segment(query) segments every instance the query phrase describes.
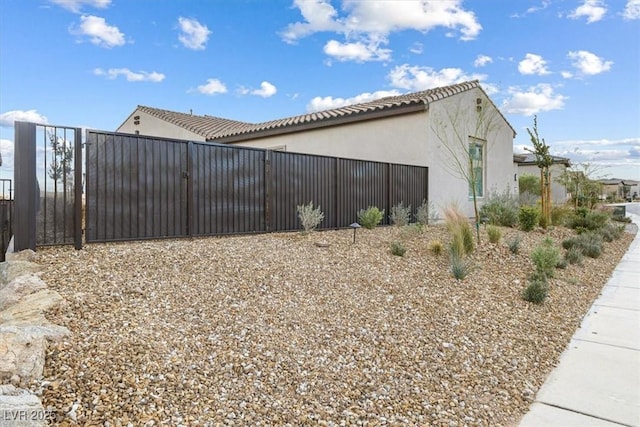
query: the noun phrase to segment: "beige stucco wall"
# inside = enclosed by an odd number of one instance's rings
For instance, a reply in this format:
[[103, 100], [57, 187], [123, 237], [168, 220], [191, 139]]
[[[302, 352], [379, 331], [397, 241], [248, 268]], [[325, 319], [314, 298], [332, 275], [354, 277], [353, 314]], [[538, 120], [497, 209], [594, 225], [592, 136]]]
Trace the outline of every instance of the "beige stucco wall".
[[[134, 134], [138, 131], [142, 135], [185, 140], [198, 141], [205, 141], [205, 138], [195, 133], [152, 116], [145, 112], [136, 109], [116, 131], [119, 132]], [[134, 116], [140, 116], [138, 125], [134, 124]]]
[[[446, 140], [453, 140], [450, 126], [444, 130], [436, 124], [447, 120], [447, 111], [454, 109], [462, 113], [456, 123], [462, 135], [483, 137], [475, 134], [476, 98], [481, 97], [486, 100], [482, 91], [476, 89], [431, 104], [428, 111], [295, 133], [245, 141], [233, 145], [267, 148], [278, 148], [285, 146], [288, 151], [429, 167], [429, 198], [439, 210], [453, 203], [457, 204], [468, 217], [473, 216], [473, 204], [468, 195], [467, 181], [443, 165], [451, 165], [453, 159], [445, 154], [439, 134]], [[513, 131], [500, 115], [494, 115], [496, 127], [487, 137], [485, 196], [492, 190], [501, 191], [513, 188]], [[483, 105], [488, 109], [493, 106], [483, 101]]]
[[[567, 168], [562, 164], [553, 164], [550, 169], [552, 182], [551, 191], [552, 202], [555, 204], [561, 204], [567, 202], [567, 192], [566, 187], [558, 182], [557, 180]], [[540, 169], [535, 165], [520, 165], [518, 168], [518, 172], [519, 176], [526, 175], [533, 175], [540, 178]]]

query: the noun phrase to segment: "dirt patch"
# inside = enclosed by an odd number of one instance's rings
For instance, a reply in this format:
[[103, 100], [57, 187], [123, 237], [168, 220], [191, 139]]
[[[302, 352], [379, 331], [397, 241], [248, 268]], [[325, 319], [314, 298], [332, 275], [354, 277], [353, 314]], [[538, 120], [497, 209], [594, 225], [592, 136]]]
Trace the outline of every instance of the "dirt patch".
[[[358, 231], [355, 245], [352, 230], [317, 232], [307, 236], [291, 233], [91, 245], [79, 252], [65, 246], [38, 251], [38, 262], [46, 266], [42, 278], [70, 303], [49, 315], [50, 320], [71, 329], [73, 337], [48, 349], [44, 384], [33, 384], [41, 389], [43, 404], [60, 415], [58, 422], [71, 422], [63, 415], [70, 410], [79, 424], [86, 425], [191, 425], [318, 425], [357, 424], [386, 425], [513, 425], [525, 414], [534, 397], [634, 236], [626, 232], [620, 240], [606, 244], [602, 258], [557, 271], [547, 301], [538, 307], [519, 297], [534, 266], [528, 257], [532, 249], [548, 235], [558, 244], [573, 233], [565, 229], [528, 233], [502, 228], [506, 239], [521, 235], [521, 254], [513, 255], [504, 242], [492, 245], [482, 229], [482, 243], [472, 256], [476, 269], [462, 282], [452, 277], [446, 255], [433, 255], [428, 248], [433, 240], [449, 241], [444, 227], [434, 226], [420, 233], [389, 227]], [[388, 248], [392, 241], [402, 241], [407, 250], [404, 257], [393, 256]]]

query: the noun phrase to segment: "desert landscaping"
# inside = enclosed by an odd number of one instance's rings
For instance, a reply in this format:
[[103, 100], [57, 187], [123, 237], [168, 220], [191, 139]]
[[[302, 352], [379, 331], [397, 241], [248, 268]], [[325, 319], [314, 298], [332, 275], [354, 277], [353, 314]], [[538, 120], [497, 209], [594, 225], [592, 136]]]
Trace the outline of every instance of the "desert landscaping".
[[[602, 256], [556, 270], [547, 298], [541, 305], [525, 301], [521, 294], [534, 267], [530, 254], [548, 236], [558, 246], [576, 231], [561, 227], [526, 232], [501, 226], [502, 241], [490, 244], [485, 227], [481, 228], [481, 243], [470, 256], [471, 272], [462, 280], [454, 279], [446, 253], [434, 254], [429, 245], [436, 240], [447, 243], [449, 236], [443, 224], [423, 228], [390, 226], [358, 230], [355, 244], [352, 230], [337, 230], [118, 243], [92, 244], [79, 251], [63, 246], [38, 249], [34, 260], [44, 268], [40, 278], [65, 301], [46, 313], [52, 323], [68, 328], [71, 335], [48, 344], [43, 380], [29, 384], [58, 425], [134, 426], [173, 425], [515, 425], [524, 414], [587, 311], [632, 240], [630, 232], [604, 246]], [[407, 250], [403, 257], [393, 255], [388, 246], [398, 240]], [[517, 236], [521, 238], [518, 254], [512, 253], [505, 242]]]

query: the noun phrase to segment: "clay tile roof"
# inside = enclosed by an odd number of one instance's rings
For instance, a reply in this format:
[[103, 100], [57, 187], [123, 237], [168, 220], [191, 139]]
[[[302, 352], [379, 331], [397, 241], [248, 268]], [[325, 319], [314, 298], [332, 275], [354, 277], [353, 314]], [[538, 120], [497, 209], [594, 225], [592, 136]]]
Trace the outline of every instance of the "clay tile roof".
[[296, 126], [317, 124], [318, 127], [331, 124], [342, 120], [349, 119], [355, 120], [364, 119], [375, 113], [393, 112], [402, 109], [414, 107], [411, 110], [417, 110], [419, 106], [423, 107], [434, 101], [459, 93], [479, 87], [479, 81], [475, 80], [445, 87], [435, 88], [424, 91], [382, 98], [368, 102], [341, 107], [323, 111], [313, 112], [297, 116], [269, 121], [261, 123], [223, 129], [215, 135], [209, 135], [208, 140], [220, 140], [247, 135], [267, 133], [276, 133], [280, 130], [291, 130]]
[[149, 107], [139, 106], [140, 110], [171, 123], [180, 126], [204, 137], [209, 141], [228, 142], [281, 133], [291, 132], [341, 123], [419, 111], [427, 107], [429, 103], [476, 88], [480, 88], [479, 80], [476, 80], [418, 92], [382, 98], [368, 102], [352, 105], [259, 123], [255, 124], [209, 116], [200, 116], [157, 109]]
[[229, 130], [240, 127], [246, 126], [251, 124], [243, 122], [206, 115], [202, 116], [160, 109], [144, 106], [137, 106], [139, 110], [170, 123], [174, 124], [190, 131], [207, 138], [225, 130]]

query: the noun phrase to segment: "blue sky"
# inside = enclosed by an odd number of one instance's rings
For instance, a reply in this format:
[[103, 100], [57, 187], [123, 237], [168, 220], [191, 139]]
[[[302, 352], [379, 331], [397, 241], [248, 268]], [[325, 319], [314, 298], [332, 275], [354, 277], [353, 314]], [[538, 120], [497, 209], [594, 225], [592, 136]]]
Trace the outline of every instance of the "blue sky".
[[114, 131], [138, 105], [253, 122], [260, 122], [377, 98], [477, 79], [518, 133], [514, 144], [517, 153], [530, 143], [526, 129], [533, 127], [533, 116], [537, 114], [539, 130], [554, 154], [568, 157], [576, 164], [588, 162], [597, 175], [640, 180], [640, 0], [480, 0], [468, 1], [446, 0], [162, 0], [0, 0], [0, 151], [4, 160], [0, 173], [2, 179], [13, 175], [13, 121], [17, 119]]

